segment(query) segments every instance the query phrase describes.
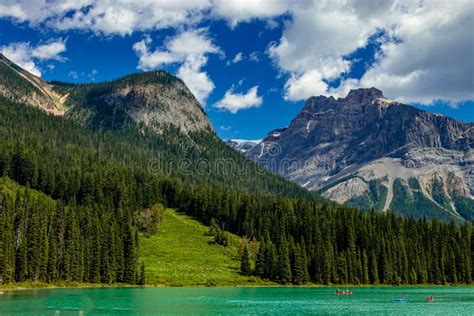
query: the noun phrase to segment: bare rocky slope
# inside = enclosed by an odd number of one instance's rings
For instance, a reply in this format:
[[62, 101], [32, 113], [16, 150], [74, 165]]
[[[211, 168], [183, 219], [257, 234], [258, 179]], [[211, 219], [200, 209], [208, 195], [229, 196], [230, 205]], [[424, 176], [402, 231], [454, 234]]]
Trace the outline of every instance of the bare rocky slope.
[[337, 99], [323, 96], [309, 98], [301, 111], [287, 128], [271, 131], [263, 141], [246, 151], [246, 155], [269, 169], [290, 179], [335, 201], [363, 208], [383, 210], [393, 209], [407, 216], [474, 219], [474, 124], [460, 122], [448, 117], [423, 111], [385, 98], [380, 90], [371, 88], [353, 90], [344, 98]]
[[41, 108], [50, 113], [57, 115], [63, 115], [66, 110], [64, 103], [67, 96], [59, 95], [53, 91], [53, 86], [45, 81], [21, 68], [6, 58], [4, 55], [0, 53], [0, 94], [10, 100], [13, 101], [27, 104], [31, 106]]
[[150, 128], [160, 132], [164, 127], [173, 126], [178, 128], [185, 133], [207, 130], [213, 131], [213, 128], [201, 105], [181, 80], [165, 72], [155, 71], [126, 76], [112, 81], [93, 84], [71, 84], [59, 82], [46, 82], [21, 68], [0, 54], [0, 95], [10, 100], [40, 108], [52, 114], [69, 116], [97, 128], [116, 128], [131, 124]]

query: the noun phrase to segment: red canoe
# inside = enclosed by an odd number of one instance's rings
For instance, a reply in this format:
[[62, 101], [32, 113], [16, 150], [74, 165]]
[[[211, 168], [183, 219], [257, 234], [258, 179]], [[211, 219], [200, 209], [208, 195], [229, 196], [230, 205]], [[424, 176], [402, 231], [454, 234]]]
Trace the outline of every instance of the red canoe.
[[336, 294], [339, 295], [351, 295], [354, 293], [351, 291], [336, 291]]

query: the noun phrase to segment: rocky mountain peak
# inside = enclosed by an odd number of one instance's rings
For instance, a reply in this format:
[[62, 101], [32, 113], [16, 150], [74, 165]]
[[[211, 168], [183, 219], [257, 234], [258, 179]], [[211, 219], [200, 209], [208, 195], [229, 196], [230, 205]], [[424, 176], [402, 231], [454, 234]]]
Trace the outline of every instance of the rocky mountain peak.
[[[464, 212], [465, 208], [474, 210], [474, 177], [471, 169], [474, 164], [472, 146], [474, 142], [474, 124], [459, 122], [451, 118], [420, 110], [408, 105], [386, 99], [380, 89], [372, 88], [351, 90], [346, 97], [337, 99], [321, 96], [309, 98], [301, 111], [286, 129], [272, 130], [264, 140], [246, 152], [246, 156], [308, 189], [320, 191], [323, 195], [336, 201], [368, 209], [372, 208], [382, 210], [393, 209], [397, 211], [418, 210], [413, 215], [426, 214], [443, 218], [454, 216], [468, 219], [471, 215]], [[457, 188], [454, 193], [448, 191], [452, 186]], [[438, 175], [434, 182], [434, 175]]]
[[97, 128], [120, 128], [132, 125], [147, 127], [158, 132], [170, 126], [176, 127], [185, 133], [201, 131], [213, 131], [213, 127], [202, 106], [181, 79], [163, 71], [153, 71], [129, 75], [107, 82], [84, 84], [74, 84], [55, 81], [47, 82], [23, 69], [0, 53], [0, 95], [12, 101], [39, 108], [55, 115], [65, 115], [72, 118]]
[[357, 103], [364, 103], [368, 101], [372, 101], [378, 98], [385, 98], [382, 91], [374, 87], [369, 88], [352, 89], [344, 99], [346, 102]]

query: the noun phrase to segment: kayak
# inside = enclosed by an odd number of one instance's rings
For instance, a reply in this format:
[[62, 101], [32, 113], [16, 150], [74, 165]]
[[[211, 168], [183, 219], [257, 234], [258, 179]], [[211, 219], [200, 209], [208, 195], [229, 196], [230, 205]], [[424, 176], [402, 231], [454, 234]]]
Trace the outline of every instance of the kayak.
[[351, 291], [336, 291], [336, 295], [351, 295], [354, 293]]
[[397, 302], [403, 303], [407, 303], [410, 301], [406, 298], [395, 298], [394, 301]]
[[436, 300], [432, 297], [429, 297], [425, 300], [428, 302], [433, 302]]

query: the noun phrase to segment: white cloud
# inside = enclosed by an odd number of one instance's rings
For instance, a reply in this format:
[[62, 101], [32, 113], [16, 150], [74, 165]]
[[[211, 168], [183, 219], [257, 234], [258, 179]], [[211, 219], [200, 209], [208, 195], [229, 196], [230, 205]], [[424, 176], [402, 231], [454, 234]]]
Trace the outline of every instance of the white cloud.
[[157, 50], [153, 52], [149, 52], [149, 46], [152, 42], [151, 37], [147, 36], [139, 42], [134, 43], [133, 49], [139, 57], [139, 63], [138, 68], [144, 70], [155, 69], [167, 64], [178, 62], [180, 59], [176, 56], [169, 52]]
[[267, 22], [266, 26], [268, 30], [269, 29], [272, 30], [272, 29], [276, 29], [280, 24], [276, 21], [273, 19], [268, 19]]
[[19, 42], [17, 43], [12, 43], [6, 46], [0, 47], [0, 52], [4, 55], [9, 59], [24, 69], [35, 75], [40, 76], [41, 72], [31, 57], [31, 51], [32, 49], [28, 42]]
[[60, 61], [64, 61], [65, 59], [64, 57], [60, 55], [62, 53], [66, 51], [66, 46], [64, 41], [60, 40], [59, 41], [51, 42], [47, 44], [38, 45], [37, 47], [33, 49], [32, 54], [33, 57], [36, 58], [40, 60], [51, 60], [51, 59]]
[[[170, 28], [180, 31], [195, 28], [208, 19], [225, 19], [231, 27], [257, 19], [264, 20], [270, 28], [277, 26], [278, 17], [286, 13], [290, 18], [283, 21], [284, 31], [278, 42], [269, 45], [268, 53], [281, 72], [289, 75], [285, 87], [285, 97], [290, 100], [298, 100], [314, 94], [340, 94], [352, 87], [376, 86], [382, 89], [388, 97], [402, 97], [406, 101], [429, 103], [440, 98], [454, 102], [473, 98], [474, 46], [474, 8], [472, 1], [354, 0], [303, 0], [299, 1], [283, 0], [194, 0], [157, 0], [147, 1], [113, 0], [5, 0], [0, 5], [0, 17], [7, 17], [39, 27], [46, 27], [58, 30], [84, 30], [99, 34], [124, 36], [139, 31], [149, 31]], [[163, 49], [150, 51], [150, 40], [144, 39], [133, 46], [140, 58], [141, 69], [151, 69], [174, 63], [180, 64], [179, 73], [194, 85], [193, 92], [203, 101], [214, 85], [202, 68], [207, 62], [207, 54], [191, 54], [190, 50], [173, 52], [167, 43]], [[382, 44], [382, 52], [361, 80], [348, 79], [343, 81], [338, 89], [331, 89], [327, 86], [326, 81], [339, 77], [351, 67], [343, 58], [366, 44], [369, 37], [381, 30], [388, 32], [391, 38], [398, 38], [399, 42], [387, 42]], [[40, 71], [35, 62], [48, 54], [46, 50], [31, 58], [24, 56], [25, 47], [10, 47], [10, 53], [16, 55], [25, 67], [39, 75]], [[258, 60], [258, 55], [249, 55], [247, 60]], [[53, 47], [48, 47], [53, 55]]]
[[158, 48], [154, 51], [150, 51], [151, 39], [147, 37], [132, 46], [139, 58], [139, 63], [138, 68], [144, 70], [156, 69], [168, 64], [179, 63], [180, 67], [176, 75], [181, 78], [200, 102], [204, 104], [208, 96], [215, 87], [208, 75], [202, 68], [207, 64], [209, 54], [222, 54], [221, 50], [215, 45], [207, 35], [204, 29], [185, 31], [167, 40], [163, 48]]
[[25, 20], [29, 17], [23, 9], [22, 5], [13, 1], [9, 3], [0, 4], [0, 17], [11, 17], [18, 20], [19, 21], [23, 21]]
[[259, 62], [260, 60], [259, 56], [259, 52], [257, 51], [253, 52], [249, 55], [249, 60], [256, 62]]
[[[34, 25], [44, 24], [49, 27], [59, 30], [79, 29], [107, 35], [118, 34], [123, 36], [128, 35], [136, 31], [145, 31], [196, 25], [204, 19], [209, 17], [227, 20], [233, 28], [240, 22], [247, 22], [253, 19], [261, 19], [272, 18], [288, 11], [290, 0], [251, 0], [152, 0], [144, 1], [122, 0], [4, 0], [0, 6], [0, 17], [9, 17], [21, 22], [28, 22]], [[276, 23], [269, 22], [273, 27]]]
[[180, 68], [177, 75], [183, 80], [194, 95], [200, 103], [205, 104], [206, 101], [209, 94], [214, 90], [215, 86], [211, 79], [209, 77], [207, 73], [203, 71], [199, 68], [194, 68], [192, 64], [185, 62]]
[[24, 69], [37, 76], [41, 76], [41, 71], [36, 62], [41, 61], [52, 60], [63, 61], [66, 59], [60, 54], [66, 51], [66, 45], [64, 40], [60, 39], [58, 40], [52, 41], [46, 44], [40, 44], [36, 46], [31, 46], [29, 42], [21, 42], [11, 43], [5, 46], [0, 46], [0, 52], [13, 62], [17, 64]]
[[285, 85], [285, 98], [289, 100], [293, 100], [306, 99], [314, 95], [319, 95], [327, 93], [328, 85], [324, 82], [320, 71], [313, 69], [313, 70], [305, 72], [301, 75], [292, 74], [288, 80]]
[[382, 53], [378, 58], [378, 62], [357, 82], [355, 86], [376, 86], [383, 90], [386, 96], [392, 97], [407, 102], [417, 102], [429, 104], [437, 100], [451, 101], [454, 105], [458, 102], [474, 98], [474, 25], [474, 6], [468, 2], [458, 2], [448, 3], [428, 2], [422, 6], [403, 15], [397, 28], [392, 31], [402, 41], [398, 43], [388, 42], [383, 44]]
[[68, 76], [75, 80], [77, 80], [79, 76], [77, 72], [78, 71], [70, 71], [68, 74]]
[[356, 9], [349, 1], [315, 1], [305, 3], [305, 5], [293, 6], [292, 11], [293, 21], [287, 25], [281, 38], [278, 43], [274, 43], [269, 46], [268, 53], [282, 71], [290, 73], [290, 77], [285, 86], [285, 98], [291, 100], [303, 99], [315, 94], [328, 94], [326, 81], [336, 78], [350, 69], [350, 65], [343, 57], [366, 44], [368, 37], [374, 33], [380, 25], [379, 20], [367, 14], [361, 17]]
[[243, 56], [242, 52], [240, 52], [236, 54], [232, 61], [233, 64], [234, 62], [234, 64], [239, 62], [243, 60]]
[[176, 1], [164, 0], [142, 1], [120, 0], [23, 0], [11, 1], [7, 0], [6, 3], [0, 4], [0, 17], [10, 17], [20, 22], [28, 22], [34, 25], [44, 24], [49, 27], [60, 30], [80, 29], [107, 35], [115, 34], [128, 35], [136, 31], [143, 31], [167, 28], [179, 25], [190, 25], [195, 24], [201, 20], [204, 14], [211, 7], [211, 0]]
[[231, 27], [235, 27], [239, 22], [248, 22], [254, 19], [260, 19], [271, 18], [283, 14], [289, 10], [290, 2], [289, 0], [254, 0], [250, 1], [244, 0], [214, 0], [212, 11], [214, 16], [226, 19]]
[[262, 104], [263, 100], [262, 96], [258, 96], [258, 86], [254, 86], [245, 93], [235, 93], [233, 87], [226, 91], [224, 97], [218, 102], [214, 105], [216, 108], [223, 109], [227, 110], [234, 114], [240, 110], [254, 107], [258, 107]]
[[[285, 98], [291, 100], [300, 100], [318, 94], [342, 96], [351, 88], [375, 86], [383, 90], [386, 96], [409, 102], [420, 102], [428, 104], [439, 99], [455, 102], [474, 98], [474, 57], [474, 6], [468, 1], [443, 2], [439, 1], [416, 2], [407, 0], [353, 1], [309, 1], [291, 6], [292, 21], [286, 24], [283, 34], [279, 41], [269, 45], [268, 53], [283, 73], [290, 74], [285, 86]], [[340, 87], [332, 90], [326, 82], [339, 77], [350, 69], [350, 64], [344, 60], [345, 56], [366, 45], [369, 37], [381, 30], [387, 31], [389, 38], [399, 40], [382, 42], [381, 52], [361, 80], [349, 79], [343, 80]]]
[[95, 81], [96, 79], [96, 75], [98, 74], [98, 70], [96, 69], [92, 69], [90, 73], [87, 76], [90, 80]]

